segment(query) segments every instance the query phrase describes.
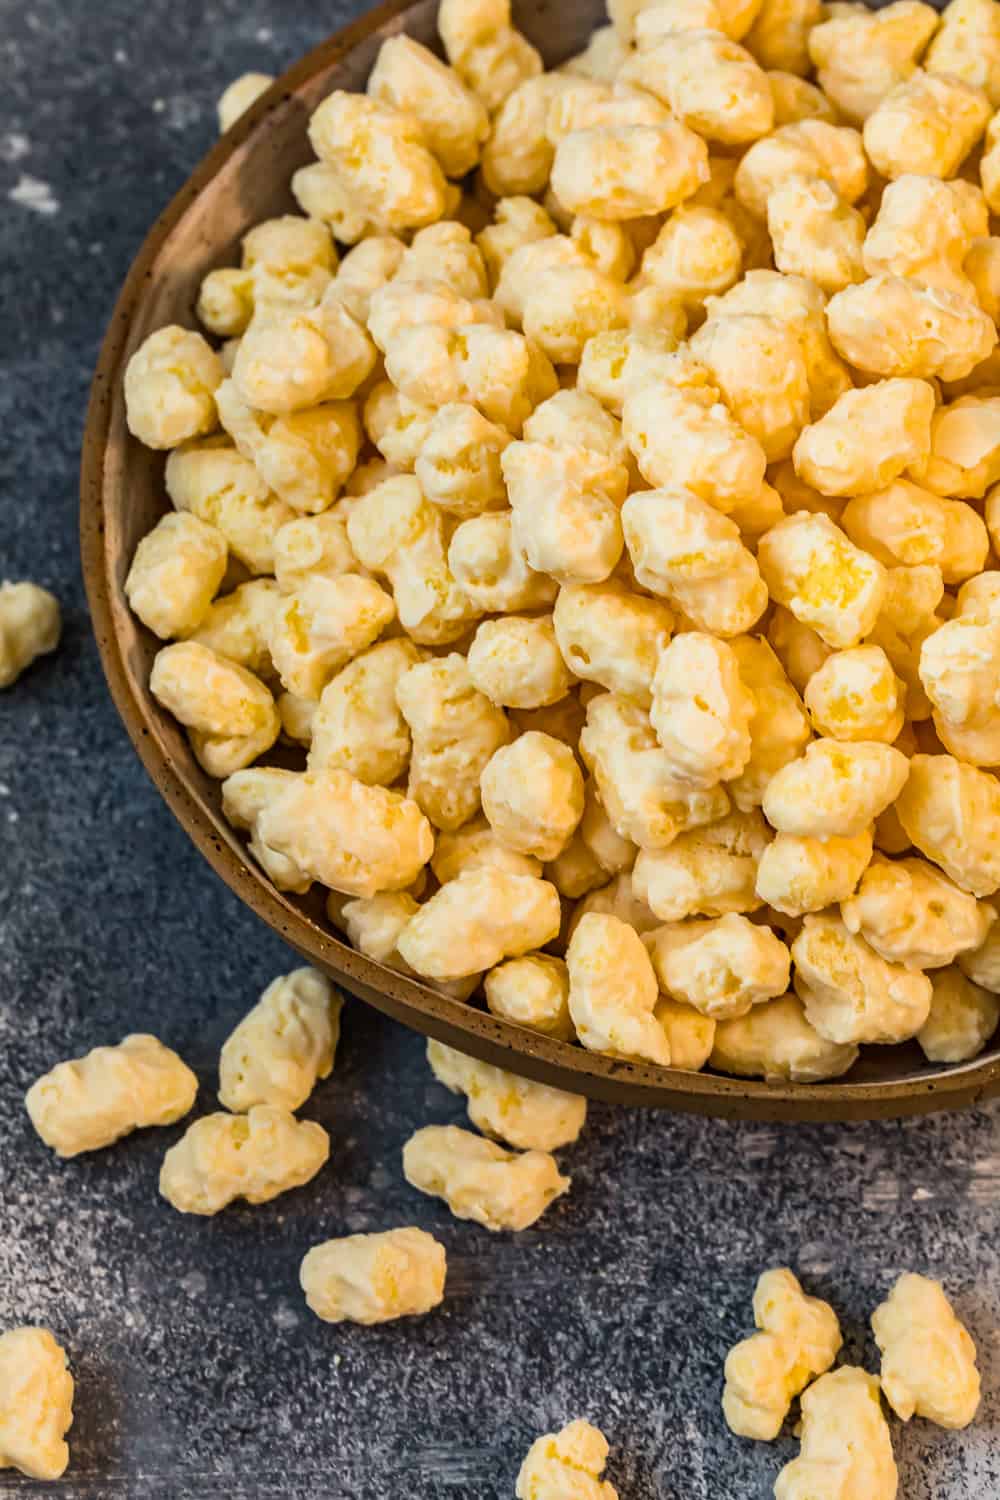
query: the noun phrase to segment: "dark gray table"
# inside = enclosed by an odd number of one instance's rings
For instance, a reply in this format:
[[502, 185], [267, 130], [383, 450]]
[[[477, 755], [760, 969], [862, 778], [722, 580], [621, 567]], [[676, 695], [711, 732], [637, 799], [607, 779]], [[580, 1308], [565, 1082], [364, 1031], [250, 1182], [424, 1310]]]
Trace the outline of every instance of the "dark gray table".
[[[58, 592], [67, 614], [64, 646], [0, 699], [0, 1326], [48, 1322], [69, 1348], [78, 1385], [70, 1477], [46, 1492], [76, 1500], [315, 1500], [504, 1500], [533, 1435], [582, 1414], [602, 1425], [614, 1446], [610, 1474], [626, 1500], [757, 1500], [796, 1445], [752, 1446], [729, 1436], [718, 1407], [724, 1351], [749, 1328], [752, 1283], [765, 1265], [789, 1262], [843, 1313], [850, 1357], [873, 1361], [867, 1315], [903, 1268], [943, 1277], [978, 1340], [987, 1394], [979, 1424], [965, 1435], [894, 1424], [904, 1500], [985, 1500], [1000, 1493], [1000, 1107], [960, 1117], [847, 1128], [770, 1128], [593, 1108], [584, 1140], [566, 1156], [573, 1194], [523, 1237], [490, 1236], [405, 1187], [400, 1146], [418, 1124], [460, 1118], [457, 1102], [429, 1078], [419, 1039], [352, 1004], [336, 1072], [306, 1110], [331, 1130], [332, 1163], [313, 1186], [264, 1207], [232, 1210], [212, 1221], [182, 1219], [156, 1197], [158, 1162], [177, 1131], [151, 1132], [100, 1155], [61, 1165], [34, 1138], [20, 1104], [25, 1087], [52, 1063], [134, 1030], [153, 1030], [197, 1067], [211, 1109], [218, 1048], [232, 1025], [294, 956], [243, 909], [189, 846], [142, 772], [109, 702], [91, 637], [78, 569], [76, 467], [88, 380], [114, 294], [148, 224], [213, 139], [215, 96], [244, 69], [278, 70], [361, 6], [295, 0], [0, 0], [0, 308], [0, 576], [35, 578]], [[372, 1330], [328, 1328], [306, 1312], [296, 1281], [305, 1249], [327, 1236], [406, 1222], [432, 1228], [449, 1248], [448, 1302], [429, 1319]], [[1, 1471], [0, 1496], [21, 1496], [37, 1487]]]

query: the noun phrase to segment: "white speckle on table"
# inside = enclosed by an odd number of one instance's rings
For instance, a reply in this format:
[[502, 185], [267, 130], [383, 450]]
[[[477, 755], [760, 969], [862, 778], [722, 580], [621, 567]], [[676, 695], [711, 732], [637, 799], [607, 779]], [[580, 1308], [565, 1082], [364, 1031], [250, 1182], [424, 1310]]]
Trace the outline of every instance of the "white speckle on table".
[[777, 1147], [779, 1139], [778, 1130], [764, 1127], [748, 1143], [745, 1155], [748, 1161], [760, 1162], [769, 1158]]
[[995, 1156], [988, 1156], [970, 1164], [970, 1178], [966, 1190], [969, 1201], [990, 1204], [994, 1204], [997, 1200], [998, 1181], [1000, 1183], [1000, 1160]]
[[692, 1474], [697, 1490], [690, 1492], [691, 1500], [707, 1500], [709, 1493], [707, 1485], [707, 1474], [705, 1458], [703, 1433], [699, 1424], [687, 1413], [683, 1418], [684, 1440], [694, 1473]]
[[185, 130], [196, 124], [202, 119], [204, 112], [203, 101], [191, 95], [181, 94], [166, 100], [158, 99], [154, 102], [154, 110], [164, 115], [167, 128], [174, 130]]
[[14, 187], [10, 189], [7, 196], [10, 201], [46, 216], [58, 215], [60, 205], [49, 184], [28, 174], [22, 174]]
[[272, 1314], [272, 1319], [274, 1323], [280, 1330], [289, 1332], [298, 1327], [300, 1319], [298, 1313], [287, 1303], [282, 1301], [275, 1308]]
[[11, 131], [0, 137], [0, 158], [8, 163], [15, 163], [21, 160], [30, 153], [31, 145], [29, 138], [22, 133]]
[[115, 49], [113, 56], [116, 63], [123, 64], [128, 63], [128, 54], [124, 48], [119, 47]]
[[[210, 1108], [219, 1048], [269, 976], [302, 962], [211, 871], [158, 797], [122, 732], [92, 645], [79, 627], [61, 669], [37, 669], [0, 704], [0, 967], [0, 1330], [31, 1322], [50, 1325], [69, 1355], [78, 1391], [68, 1480], [49, 1488], [65, 1500], [377, 1500], [513, 1500], [515, 1473], [532, 1440], [579, 1415], [597, 1423], [613, 1445], [607, 1476], [624, 1500], [764, 1500], [795, 1446], [742, 1443], [727, 1431], [719, 1404], [725, 1353], [753, 1330], [752, 1289], [763, 1268], [788, 1264], [839, 1312], [850, 1358], [878, 1368], [869, 1315], [903, 1268], [943, 1278], [980, 1350], [983, 1414], [965, 1433], [948, 1433], [920, 1420], [892, 1427], [905, 1500], [1000, 1500], [1000, 1100], [966, 1113], [847, 1125], [761, 1125], [593, 1105], [585, 1139], [559, 1156], [574, 1185], [531, 1232], [495, 1236], [407, 1186], [399, 1165], [404, 1140], [426, 1121], [464, 1120], [464, 1104], [428, 1078], [424, 1040], [360, 1004], [350, 1008], [336, 1070], [306, 1111], [330, 1130], [337, 1164], [274, 1204], [237, 1205], [208, 1221], [175, 1213], [155, 1191], [162, 1157], [186, 1126], [138, 1131], [108, 1150], [61, 1162], [35, 1135], [22, 1104], [26, 1088], [57, 1061], [150, 1029], [196, 1068]], [[0, 386], [10, 493], [36, 497], [5, 509], [0, 576], [37, 576], [81, 611], [75, 493], [81, 407], [113, 287], [160, 206], [212, 135], [214, 99], [241, 69], [297, 56], [371, 0], [336, 0], [322, 7], [262, 0], [109, 0], [89, 5], [32, 0], [2, 10], [0, 49], [6, 63], [0, 141], [3, 193], [26, 171], [47, 180], [61, 205], [57, 223], [10, 204], [0, 220], [0, 326], [10, 378]], [[297, 1278], [306, 1249], [330, 1237], [409, 1223], [433, 1232], [448, 1250], [447, 1302], [434, 1314], [372, 1329], [328, 1326], [307, 1309]], [[560, 6], [562, 50], [577, 46], [590, 2]], [[46, 1487], [0, 1473], [0, 1500], [39, 1500]], [[175, 96], [198, 99], [198, 120], [180, 128]]]
[[868, 1212], [878, 1212], [892, 1207], [898, 1202], [900, 1194], [900, 1184], [894, 1172], [881, 1172], [862, 1188], [862, 1203]]

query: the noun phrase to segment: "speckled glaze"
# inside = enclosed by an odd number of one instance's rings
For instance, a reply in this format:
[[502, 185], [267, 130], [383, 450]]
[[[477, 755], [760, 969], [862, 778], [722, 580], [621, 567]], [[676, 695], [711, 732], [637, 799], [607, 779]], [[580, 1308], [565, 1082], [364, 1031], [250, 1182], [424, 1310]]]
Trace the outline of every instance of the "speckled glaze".
[[[33, 578], [56, 591], [65, 609], [64, 641], [0, 700], [0, 1326], [45, 1322], [67, 1346], [78, 1386], [67, 1479], [44, 1487], [0, 1469], [2, 1500], [513, 1500], [518, 1465], [535, 1435], [581, 1415], [601, 1425], [612, 1445], [608, 1474], [624, 1500], [769, 1500], [776, 1472], [797, 1451], [790, 1424], [776, 1446], [736, 1440], [718, 1410], [725, 1350], [750, 1330], [752, 1285], [764, 1265], [789, 1264], [842, 1315], [847, 1359], [878, 1368], [866, 1321], [902, 1269], [941, 1276], [979, 1346], [985, 1398], [979, 1421], [964, 1434], [891, 1421], [903, 1500], [997, 1500], [1000, 1480], [1000, 1104], [899, 1122], [782, 1126], [594, 1105], [580, 1143], [559, 1155], [573, 1189], [525, 1236], [490, 1235], [405, 1186], [399, 1152], [419, 1125], [462, 1121], [462, 1104], [432, 1080], [420, 1037], [362, 1005], [348, 1004], [336, 1069], [302, 1112], [331, 1131], [332, 1162], [309, 1187], [261, 1207], [236, 1206], [215, 1220], [187, 1221], [156, 1198], [157, 1170], [181, 1128], [137, 1134], [107, 1152], [60, 1163], [33, 1135], [21, 1102], [28, 1085], [56, 1062], [138, 1030], [153, 1030], [195, 1068], [203, 1087], [196, 1114], [214, 1109], [219, 1047], [268, 982], [298, 958], [207, 865], [143, 772], [110, 701], [87, 615], [75, 542], [79, 435], [100, 332], [146, 228], [215, 137], [214, 100], [236, 73], [252, 68], [276, 72], [362, 8], [344, 0], [77, 0], [0, 0], [5, 89], [0, 96], [0, 332], [0, 576]], [[431, 1318], [370, 1329], [325, 1326], [308, 1314], [296, 1280], [302, 1255], [326, 1236], [418, 1223], [448, 1247], [447, 1300]]]
[[[437, 0], [390, 0], [298, 62], [206, 157], [154, 226], [128, 275], [101, 352], [86, 425], [82, 474], [81, 534], [84, 570], [97, 637], [112, 694], [144, 763], [178, 819], [221, 876], [264, 920], [313, 962], [394, 1017], [489, 1060], [597, 1098], [738, 1116], [823, 1120], [874, 1117], [967, 1105], [1000, 1089], [1000, 1048], [960, 1068], [929, 1068], [916, 1047], [868, 1052], [845, 1082], [814, 1086], [780, 1085], [667, 1070], [598, 1057], [498, 1020], [481, 1010], [444, 998], [350, 950], [326, 926], [319, 892], [300, 899], [278, 893], [253, 864], [222, 816], [218, 786], [200, 772], [182, 732], [150, 697], [147, 677], [157, 642], [129, 613], [121, 589], [135, 545], [166, 507], [162, 481], [163, 458], [142, 448], [125, 427], [120, 375], [129, 356], [150, 332], [168, 322], [192, 323], [198, 285], [209, 268], [233, 260], [240, 237], [253, 223], [294, 206], [286, 188], [292, 172], [312, 156], [304, 129], [311, 109], [333, 86], [362, 87], [382, 39], [401, 29], [432, 43]], [[524, 0], [517, 18], [552, 66], [581, 45], [603, 12], [595, 0], [567, 8], [545, 0]]]

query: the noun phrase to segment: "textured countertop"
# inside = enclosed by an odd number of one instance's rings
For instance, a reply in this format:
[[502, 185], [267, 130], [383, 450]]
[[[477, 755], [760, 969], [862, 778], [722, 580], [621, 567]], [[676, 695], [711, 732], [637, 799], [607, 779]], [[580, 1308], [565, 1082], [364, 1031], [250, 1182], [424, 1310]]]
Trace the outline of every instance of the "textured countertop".
[[[297, 962], [232, 896], [190, 846], [142, 771], [108, 698], [87, 621], [76, 543], [78, 449], [88, 381], [115, 292], [148, 225], [213, 139], [215, 96], [246, 68], [275, 72], [362, 6], [292, 0], [0, 0], [0, 349], [0, 577], [31, 577], [57, 591], [67, 612], [64, 645], [0, 699], [0, 1327], [47, 1322], [69, 1349], [78, 1387], [70, 1475], [46, 1493], [83, 1500], [315, 1500], [505, 1500], [532, 1437], [579, 1415], [599, 1423], [613, 1444], [609, 1473], [624, 1500], [749, 1500], [767, 1496], [795, 1441], [754, 1447], [730, 1436], [719, 1412], [722, 1361], [729, 1344], [750, 1330], [752, 1284], [765, 1265], [787, 1263], [841, 1311], [850, 1358], [874, 1361], [867, 1317], [902, 1269], [942, 1277], [978, 1341], [986, 1394], [979, 1423], [964, 1435], [893, 1422], [903, 1500], [986, 1500], [1000, 1493], [1000, 1106], [953, 1118], [829, 1128], [753, 1126], [593, 1107], [584, 1139], [564, 1156], [573, 1192], [525, 1236], [490, 1236], [405, 1187], [400, 1146], [418, 1124], [460, 1119], [459, 1104], [429, 1077], [421, 1040], [352, 1003], [336, 1071], [305, 1111], [331, 1130], [332, 1164], [313, 1185], [265, 1207], [234, 1209], [211, 1221], [182, 1219], [155, 1196], [159, 1161], [178, 1131], [149, 1132], [93, 1157], [60, 1164], [32, 1135], [20, 1102], [27, 1085], [53, 1063], [134, 1030], [153, 1030], [197, 1067], [210, 1109], [219, 1044], [269, 980]], [[326, 1327], [307, 1313], [296, 1282], [304, 1250], [327, 1236], [408, 1222], [434, 1230], [449, 1249], [448, 1301], [434, 1316], [372, 1330]], [[0, 1496], [24, 1496], [38, 1487], [1, 1471]]]

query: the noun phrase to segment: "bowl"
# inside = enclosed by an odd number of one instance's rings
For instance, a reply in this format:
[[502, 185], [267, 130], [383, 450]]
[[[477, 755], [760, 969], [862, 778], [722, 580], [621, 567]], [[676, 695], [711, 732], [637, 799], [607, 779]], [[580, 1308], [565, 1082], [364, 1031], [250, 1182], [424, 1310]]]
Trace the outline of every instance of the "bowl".
[[[536, 1080], [616, 1103], [662, 1107], [726, 1117], [800, 1121], [847, 1121], [970, 1105], [1000, 1091], [1000, 1047], [959, 1067], [929, 1067], [916, 1046], [868, 1049], [844, 1081], [816, 1085], [776, 1084], [668, 1069], [608, 1058], [539, 1035], [442, 995], [355, 952], [328, 928], [320, 891], [300, 899], [276, 892], [222, 816], [220, 787], [200, 770], [178, 725], [152, 698], [147, 684], [158, 641], [130, 614], [122, 587], [136, 544], [168, 508], [163, 479], [164, 457], [142, 447], [126, 429], [121, 376], [132, 353], [151, 332], [168, 322], [197, 327], [194, 311], [200, 281], [211, 268], [237, 262], [240, 238], [254, 223], [296, 208], [287, 185], [294, 170], [313, 158], [305, 129], [312, 110], [333, 87], [362, 89], [383, 39], [401, 31], [435, 47], [437, 0], [388, 0], [313, 51], [281, 77], [209, 153], [152, 228], [126, 279], [101, 350], [86, 421], [81, 474], [81, 545], [84, 576], [103, 666], [114, 701], [143, 763], [177, 819], [218, 874], [244, 902], [308, 961], [372, 1005], [418, 1031]], [[552, 66], [579, 50], [604, 16], [601, 0], [523, 0], [514, 18]]]

